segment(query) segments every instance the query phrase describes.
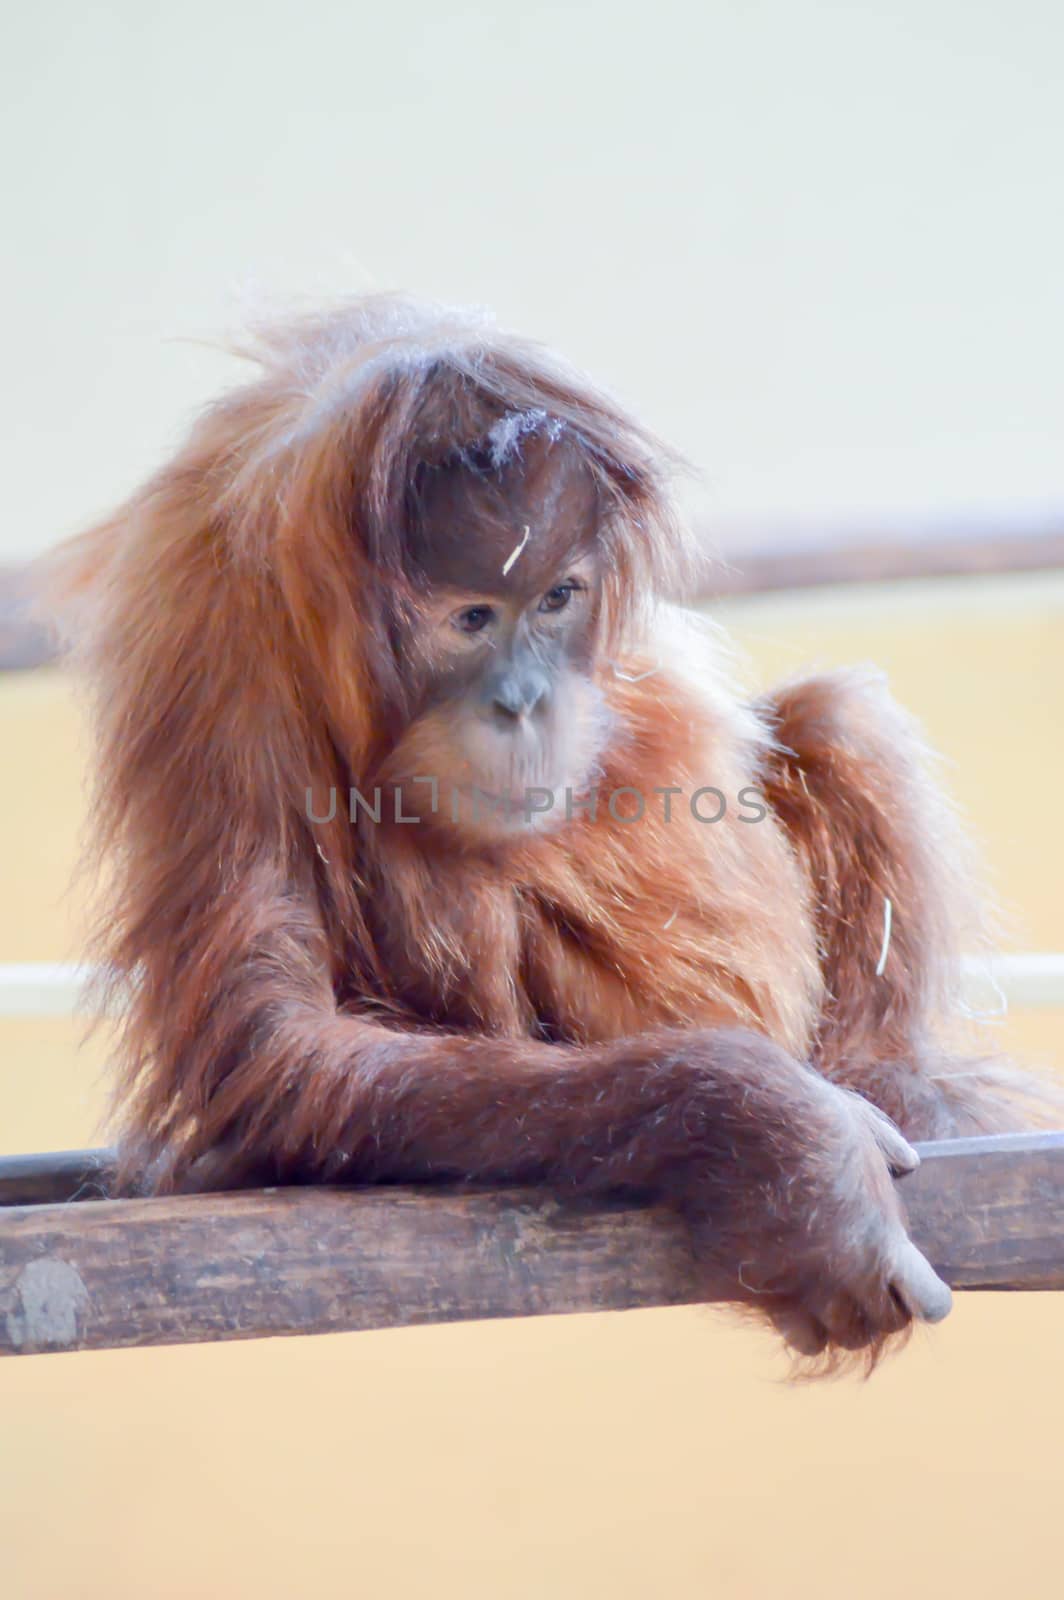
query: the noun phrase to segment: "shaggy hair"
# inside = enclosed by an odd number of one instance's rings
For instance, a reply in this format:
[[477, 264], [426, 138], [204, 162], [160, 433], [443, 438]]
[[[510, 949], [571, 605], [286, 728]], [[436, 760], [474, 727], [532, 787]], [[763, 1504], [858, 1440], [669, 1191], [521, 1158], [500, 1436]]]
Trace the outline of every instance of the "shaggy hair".
[[[62, 551], [51, 572], [94, 703], [97, 778], [90, 847], [105, 871], [95, 950], [121, 1034], [116, 1066], [122, 1187], [152, 1190], [271, 1181], [461, 1178], [547, 1182], [561, 1194], [636, 1192], [677, 1205], [689, 1219], [709, 1290], [752, 1300], [800, 1351], [877, 1350], [915, 1315], [942, 1315], [942, 1290], [920, 1279], [887, 1174], [913, 1158], [871, 1101], [915, 1138], [1010, 1126], [1013, 1079], [944, 1059], [939, 1026], [956, 1013], [958, 930], [966, 923], [952, 827], [913, 731], [867, 675], [828, 674], [746, 705], [711, 658], [695, 686], [685, 682], [673, 633], [654, 631], [658, 600], [681, 587], [693, 553], [669, 496], [673, 457], [615, 404], [536, 346], [501, 335], [487, 319], [384, 296], [261, 331], [249, 348], [258, 372], [206, 412], [176, 455], [113, 516]], [[709, 827], [683, 805], [650, 808], [637, 825], [605, 808], [508, 842], [449, 841], [439, 830], [355, 826], [344, 804], [315, 822], [307, 797], [370, 791], [417, 723], [413, 644], [427, 599], [416, 538], [431, 475], [463, 470], [475, 488], [520, 472], [532, 439], [562, 439], [594, 487], [601, 640], [589, 672], [611, 730], [595, 760], [603, 789], [756, 791], [766, 800], [757, 826], [733, 811]]]

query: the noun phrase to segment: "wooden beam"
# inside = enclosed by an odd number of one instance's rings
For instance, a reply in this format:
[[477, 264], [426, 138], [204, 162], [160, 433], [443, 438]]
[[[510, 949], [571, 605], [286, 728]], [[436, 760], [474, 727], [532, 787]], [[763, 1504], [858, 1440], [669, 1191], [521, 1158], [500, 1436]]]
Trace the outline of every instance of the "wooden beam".
[[[565, 1205], [542, 1191], [377, 1187], [360, 1189], [290, 1188], [227, 1194], [79, 1203], [7, 1204], [0, 1209], [0, 1353], [30, 1353], [331, 1332], [448, 1321], [683, 1304], [703, 1298], [681, 1222], [665, 1210], [634, 1205]], [[902, 1185], [915, 1239], [956, 1288], [1064, 1289], [1064, 1132], [954, 1141], [923, 1147], [924, 1165]], [[57, 1161], [50, 1181], [43, 1165], [0, 1163], [0, 1191], [9, 1198], [96, 1192], [107, 1162], [80, 1154]]]
[[22, 670], [47, 664], [56, 656], [55, 640], [46, 626], [33, 612], [33, 594], [26, 569], [2, 567], [0, 571], [0, 671]]
[[1064, 1132], [1039, 1132], [953, 1140], [917, 1145], [923, 1159], [920, 1169], [902, 1181], [901, 1189], [914, 1239], [950, 1285], [960, 1289], [1064, 1290]]
[[75, 1151], [0, 1157], [0, 1207], [12, 1205], [34, 1205], [106, 1198], [113, 1174], [114, 1164], [112, 1153], [105, 1149], [87, 1149]]
[[1064, 527], [1057, 525], [1035, 530], [993, 531], [975, 529], [959, 534], [899, 532], [845, 539], [802, 538], [794, 533], [771, 543], [752, 537], [720, 540], [720, 559], [709, 567], [701, 599], [706, 600], [831, 585], [1012, 574], [1064, 567]]

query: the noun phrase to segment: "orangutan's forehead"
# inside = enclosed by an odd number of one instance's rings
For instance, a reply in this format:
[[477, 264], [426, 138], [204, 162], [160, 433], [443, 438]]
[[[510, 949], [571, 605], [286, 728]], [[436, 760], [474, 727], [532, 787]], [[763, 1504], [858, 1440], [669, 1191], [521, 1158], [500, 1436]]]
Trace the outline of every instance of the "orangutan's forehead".
[[[564, 567], [593, 546], [601, 519], [600, 494], [585, 452], [566, 431], [546, 425], [522, 427], [519, 417], [494, 429], [497, 448], [493, 453], [492, 442], [426, 474], [421, 483], [409, 542], [416, 566], [432, 584], [489, 595], [523, 596], [538, 593], [564, 575]], [[509, 422], [509, 437], [501, 430]]]

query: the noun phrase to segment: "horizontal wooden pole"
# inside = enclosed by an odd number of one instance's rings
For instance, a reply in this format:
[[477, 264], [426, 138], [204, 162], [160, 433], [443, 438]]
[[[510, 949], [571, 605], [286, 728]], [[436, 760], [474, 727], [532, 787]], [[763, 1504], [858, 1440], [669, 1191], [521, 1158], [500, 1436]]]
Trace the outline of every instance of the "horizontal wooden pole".
[[710, 568], [702, 596], [703, 600], [824, 586], [924, 580], [949, 577], [1002, 576], [1064, 567], [1064, 524], [1060, 519], [1049, 526], [1003, 532], [972, 527], [959, 533], [936, 531], [934, 527], [885, 532], [881, 537], [803, 538], [794, 532], [772, 544], [751, 535], [721, 542], [721, 561]]
[[25, 567], [13, 568], [0, 566], [0, 671], [23, 669], [47, 664], [56, 654], [55, 641], [42, 621], [33, 614], [29, 570]]
[[[682, 1224], [669, 1212], [649, 1206], [564, 1204], [541, 1190], [491, 1191], [447, 1188], [297, 1188], [147, 1199], [90, 1201], [106, 1169], [106, 1152], [0, 1162], [0, 1192], [9, 1201], [0, 1210], [0, 1353], [30, 1353], [342, 1331], [438, 1322], [691, 1303], [703, 1297]], [[1064, 1289], [1064, 1132], [954, 1141], [922, 1147], [923, 1165], [901, 1185], [915, 1239], [956, 1288]], [[11, 1204], [46, 1196], [50, 1203]]]
[[0, 1207], [14, 1205], [27, 1206], [87, 1199], [105, 1199], [113, 1177], [114, 1163], [112, 1152], [106, 1149], [80, 1150], [0, 1157]]
[[922, 1157], [921, 1168], [901, 1181], [901, 1191], [914, 1239], [946, 1281], [958, 1289], [1064, 1290], [1064, 1132], [1040, 1132], [952, 1140], [917, 1145]]

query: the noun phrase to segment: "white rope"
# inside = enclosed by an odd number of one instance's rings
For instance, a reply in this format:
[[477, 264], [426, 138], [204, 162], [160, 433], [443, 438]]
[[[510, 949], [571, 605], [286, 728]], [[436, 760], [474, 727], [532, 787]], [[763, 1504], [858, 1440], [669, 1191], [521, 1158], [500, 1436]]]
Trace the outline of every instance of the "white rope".
[[[989, 961], [983, 957], [965, 959], [964, 968], [966, 987], [973, 995], [981, 990], [984, 996], [988, 980], [1004, 994], [1011, 1010], [1064, 1009], [1064, 952], [1032, 952], [1000, 956]], [[63, 1016], [86, 1011], [83, 990], [92, 970], [75, 964], [40, 962], [0, 964], [0, 1018]]]
[[68, 963], [28, 962], [24, 963], [0, 963], [0, 1017], [38, 1017], [68, 1015], [82, 1011], [82, 992], [87, 979], [91, 976], [91, 969]]

